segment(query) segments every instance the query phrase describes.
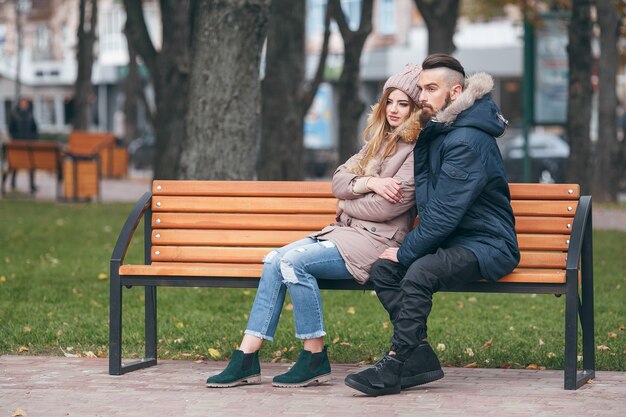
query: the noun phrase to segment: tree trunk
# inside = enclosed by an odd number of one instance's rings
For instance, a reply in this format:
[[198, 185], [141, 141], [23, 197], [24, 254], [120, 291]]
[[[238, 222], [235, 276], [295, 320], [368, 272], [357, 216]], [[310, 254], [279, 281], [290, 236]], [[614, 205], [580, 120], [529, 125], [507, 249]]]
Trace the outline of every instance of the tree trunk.
[[459, 14], [459, 4], [460, 0], [415, 0], [415, 4], [423, 18], [427, 27], [428, 33], [428, 54], [439, 53], [443, 53], [452, 54], [456, 49], [453, 39]]
[[254, 179], [260, 129], [260, 93], [259, 70], [261, 49], [267, 33], [270, 0], [195, 0], [193, 4], [192, 57], [190, 76], [189, 112], [186, 120], [188, 136], [181, 156], [182, 168], [180, 178], [236, 180], [234, 179]]
[[[75, 84], [74, 109], [74, 114], [73, 127], [77, 130], [86, 130], [90, 127], [91, 111], [91, 99], [93, 95], [91, 80], [94, 57], [94, 45], [96, 38], [97, 10], [97, 0], [80, 0], [79, 5], [79, 24], [77, 34], [77, 78]], [[87, 10], [87, 4], [89, 4], [89, 10]]]
[[591, 98], [593, 93], [591, 81], [592, 71], [592, 58], [591, 45], [592, 23], [590, 13], [590, 0], [572, 0], [572, 13], [569, 28], [569, 43], [567, 48], [569, 64], [569, 77], [567, 117], [567, 135], [569, 140], [570, 150], [567, 172], [568, 181], [580, 184], [583, 193], [589, 193], [590, 177], [593, 171], [589, 169], [590, 155], [590, 138]]
[[339, 27], [344, 43], [344, 58], [343, 69], [337, 85], [338, 94], [339, 128], [339, 161], [345, 161], [358, 150], [359, 137], [358, 126], [359, 119], [365, 107], [360, 98], [359, 91], [360, 59], [365, 42], [372, 30], [372, 16], [373, 0], [363, 0], [361, 4], [361, 18], [359, 27], [355, 32], [349, 29], [345, 15], [341, 8], [339, 0], [329, 0], [329, 7], [332, 7], [332, 14]]
[[[128, 72], [123, 84], [124, 96], [125, 97], [123, 106], [124, 120], [124, 133], [123, 140], [125, 144], [129, 144], [131, 141], [139, 136], [137, 125], [138, 113], [138, 105], [142, 92], [142, 83], [137, 62], [137, 53], [130, 42], [127, 42], [129, 58], [128, 67]], [[149, 113], [149, 108], [145, 110]]]
[[624, 163], [624, 156], [623, 143], [618, 142], [617, 133], [617, 116], [616, 111], [618, 104], [616, 89], [619, 55], [618, 47], [620, 24], [618, 11], [612, 0], [597, 0], [596, 4], [598, 24], [601, 31], [600, 37], [601, 63], [599, 67], [599, 119], [598, 140], [596, 146], [596, 152], [595, 171], [593, 187], [593, 198], [600, 201], [615, 201], [619, 190], [618, 186], [621, 172], [621, 167]]
[[149, 36], [143, 13], [141, 1], [124, 0], [127, 15], [126, 32], [128, 40], [139, 53], [149, 70], [155, 93], [155, 121], [154, 125], [156, 140], [155, 146], [154, 177], [158, 179], [175, 179], [180, 177], [180, 163], [181, 149], [186, 138], [185, 121], [187, 107], [189, 44], [189, 0], [160, 0], [163, 37], [161, 52], [157, 52]]
[[303, 176], [303, 131], [304, 127], [303, 92], [305, 55], [304, 50], [305, 0], [272, 0], [271, 5], [272, 13], [270, 19], [267, 40], [265, 76], [261, 84], [262, 104], [261, 108], [262, 122], [260, 149], [258, 164], [258, 179], [263, 180], [301, 180]]

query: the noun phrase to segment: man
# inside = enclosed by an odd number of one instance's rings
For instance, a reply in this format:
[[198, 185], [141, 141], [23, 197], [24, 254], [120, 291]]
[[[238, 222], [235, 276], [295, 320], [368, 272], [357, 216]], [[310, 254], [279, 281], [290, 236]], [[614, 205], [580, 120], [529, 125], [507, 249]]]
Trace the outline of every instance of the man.
[[394, 329], [390, 351], [374, 367], [347, 376], [345, 381], [348, 386], [372, 396], [398, 393], [403, 389], [443, 378], [440, 362], [427, 341], [427, 319], [431, 310], [433, 293], [443, 289], [450, 289], [482, 278], [496, 280], [510, 273], [520, 262], [509, 191], [502, 160], [495, 138], [503, 134], [507, 123], [490, 96], [494, 80], [483, 72], [466, 79], [464, 69], [456, 59], [448, 55], [434, 54], [424, 60], [418, 82], [423, 126], [414, 150], [416, 202], [420, 223], [406, 238], [400, 248], [386, 250], [372, 267], [370, 277], [379, 299], [389, 313]]
[[[10, 135], [13, 140], [35, 140], [38, 136], [38, 132], [37, 125], [31, 110], [29, 101], [24, 98], [20, 98], [17, 106], [11, 113], [9, 119], [9, 131]], [[37, 189], [35, 182], [35, 170], [29, 170], [30, 188], [31, 193], [35, 193]], [[16, 175], [17, 171], [13, 169], [12, 173], [11, 184], [12, 190], [16, 190]]]

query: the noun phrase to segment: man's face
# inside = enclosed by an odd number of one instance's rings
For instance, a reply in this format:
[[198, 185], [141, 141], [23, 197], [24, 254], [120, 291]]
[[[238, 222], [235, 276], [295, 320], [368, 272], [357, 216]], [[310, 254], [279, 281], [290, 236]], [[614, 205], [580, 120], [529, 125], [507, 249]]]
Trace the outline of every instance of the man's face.
[[457, 98], [461, 91], [461, 85], [454, 85], [451, 89], [446, 82], [446, 70], [443, 68], [434, 68], [436, 69], [422, 70], [419, 76], [418, 85], [420, 87], [419, 104], [422, 110], [422, 118], [426, 120], [430, 120], [440, 111], [444, 109], [453, 101]]

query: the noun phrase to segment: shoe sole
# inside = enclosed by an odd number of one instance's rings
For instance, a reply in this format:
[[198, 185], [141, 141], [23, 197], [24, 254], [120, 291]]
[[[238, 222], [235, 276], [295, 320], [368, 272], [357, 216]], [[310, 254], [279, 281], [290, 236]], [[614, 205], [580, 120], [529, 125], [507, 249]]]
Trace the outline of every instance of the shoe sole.
[[320, 385], [331, 380], [331, 374], [327, 374], [319, 376], [310, 379], [306, 381], [295, 383], [288, 383], [272, 382], [273, 387], [286, 388], [295, 388], [311, 386]]
[[405, 389], [435, 381], [440, 379], [444, 377], [444, 373], [441, 369], [420, 374], [410, 377], [401, 377], [401, 389]]
[[247, 377], [228, 383], [213, 383], [207, 382], [205, 387], [214, 388], [229, 388], [244, 385], [252, 385], [261, 383], [261, 375], [254, 375]]
[[348, 375], [344, 381], [346, 385], [369, 396], [378, 396], [385, 395], [400, 394], [401, 390], [400, 386], [394, 387], [377, 389], [364, 385], [357, 381], [350, 379]]

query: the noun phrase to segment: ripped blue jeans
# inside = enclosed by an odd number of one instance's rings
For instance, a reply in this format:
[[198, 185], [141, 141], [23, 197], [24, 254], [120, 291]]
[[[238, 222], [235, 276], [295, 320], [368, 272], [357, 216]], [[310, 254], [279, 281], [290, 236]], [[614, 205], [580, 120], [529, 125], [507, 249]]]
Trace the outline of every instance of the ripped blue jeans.
[[265, 257], [262, 275], [250, 315], [245, 333], [267, 340], [272, 341], [276, 330], [286, 294], [289, 291], [293, 307], [296, 337], [300, 339], [311, 339], [326, 336], [323, 319], [321, 294], [316, 279], [354, 279], [346, 268], [343, 258], [332, 241], [322, 241], [312, 238], [306, 238], [272, 251]]

